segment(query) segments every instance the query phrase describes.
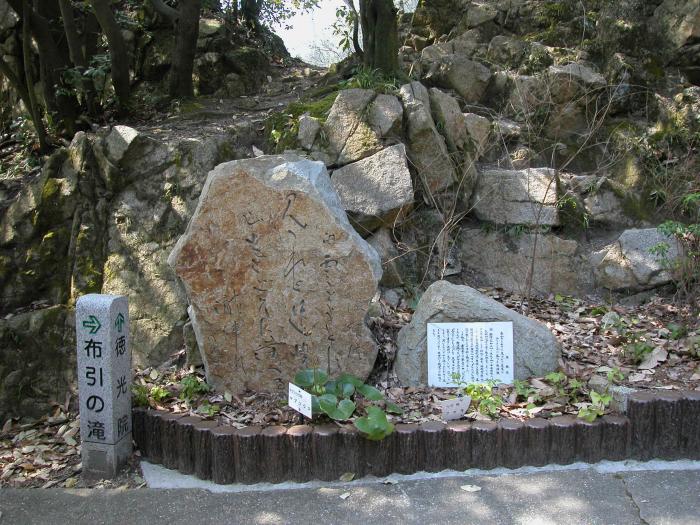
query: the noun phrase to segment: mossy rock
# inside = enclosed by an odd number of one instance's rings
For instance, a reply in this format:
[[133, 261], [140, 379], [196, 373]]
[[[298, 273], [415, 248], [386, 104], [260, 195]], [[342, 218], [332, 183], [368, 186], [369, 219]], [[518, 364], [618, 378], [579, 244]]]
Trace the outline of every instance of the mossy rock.
[[75, 379], [75, 344], [74, 319], [72, 310], [64, 306], [56, 306], [23, 313], [6, 320], [0, 320], [0, 419], [10, 416], [33, 417], [44, 415], [51, 401], [62, 401], [73, 387]]
[[299, 129], [299, 118], [305, 113], [319, 120], [320, 124], [324, 123], [339, 92], [336, 90], [317, 100], [308, 100], [291, 103], [281, 112], [273, 114], [265, 122], [265, 135], [268, 143], [273, 150], [278, 153], [297, 147], [297, 137]]

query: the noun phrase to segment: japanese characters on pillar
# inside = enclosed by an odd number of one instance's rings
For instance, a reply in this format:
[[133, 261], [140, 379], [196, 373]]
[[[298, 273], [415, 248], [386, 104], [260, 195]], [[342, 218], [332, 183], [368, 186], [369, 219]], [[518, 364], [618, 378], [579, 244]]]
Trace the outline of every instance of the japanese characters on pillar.
[[78, 299], [76, 309], [77, 353], [83, 473], [89, 477], [114, 477], [131, 452], [131, 355], [129, 345], [129, 330], [128, 299], [124, 296], [89, 294]]
[[459, 374], [460, 380], [468, 383], [492, 381], [509, 384], [514, 381], [513, 322], [473, 322], [471, 323], [427, 323], [428, 359], [428, 382], [431, 387], [448, 387], [455, 386], [454, 374]]

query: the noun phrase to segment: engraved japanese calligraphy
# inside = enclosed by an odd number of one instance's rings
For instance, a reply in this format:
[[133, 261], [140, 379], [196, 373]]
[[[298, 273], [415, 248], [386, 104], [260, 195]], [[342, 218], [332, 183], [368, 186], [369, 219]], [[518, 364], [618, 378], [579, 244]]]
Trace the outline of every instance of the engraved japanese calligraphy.
[[238, 161], [220, 165], [210, 173], [191, 223], [169, 259], [185, 286], [194, 315], [208, 380], [218, 388], [240, 391], [247, 389], [284, 391], [295, 370], [311, 366], [327, 369], [332, 373], [347, 372], [366, 378], [376, 358], [376, 347], [365, 321], [368, 306], [376, 290], [381, 271], [377, 254], [350, 226], [323, 165], [291, 154]]

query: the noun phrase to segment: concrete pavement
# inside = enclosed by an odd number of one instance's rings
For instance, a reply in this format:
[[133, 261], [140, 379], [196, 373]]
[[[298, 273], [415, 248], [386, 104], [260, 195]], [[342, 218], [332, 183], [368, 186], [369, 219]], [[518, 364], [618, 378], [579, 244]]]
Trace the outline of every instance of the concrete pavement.
[[[306, 524], [311, 523], [342, 524], [513, 524], [700, 525], [700, 470], [602, 473], [591, 469], [466, 477], [443, 477], [402, 481], [392, 484], [362, 482], [280, 490], [251, 490], [233, 493], [215, 493], [199, 489], [147, 489], [116, 491], [77, 489], [22, 490], [0, 489], [0, 525], [49, 524], [129, 524], [133, 523], [178, 525], [215, 524]], [[469, 492], [462, 489], [466, 485], [480, 487], [478, 491]]]

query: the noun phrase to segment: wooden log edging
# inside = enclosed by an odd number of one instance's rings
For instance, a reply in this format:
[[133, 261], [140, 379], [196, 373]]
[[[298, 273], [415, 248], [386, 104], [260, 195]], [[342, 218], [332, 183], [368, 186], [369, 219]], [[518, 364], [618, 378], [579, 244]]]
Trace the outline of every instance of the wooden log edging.
[[372, 475], [380, 477], [394, 473], [407, 474], [424, 471], [506, 468], [585, 462], [592, 463], [603, 460], [700, 459], [700, 391], [635, 392], [630, 398], [626, 415], [607, 415], [591, 423], [572, 416], [563, 416], [550, 419], [533, 419], [523, 422], [512, 420], [413, 424], [397, 424], [395, 432], [382, 441], [374, 442], [363, 438], [352, 425], [300, 425], [287, 428], [254, 426], [238, 429], [198, 418], [151, 410], [135, 409], [133, 415], [133, 437], [143, 459], [220, 484], [319, 480], [328, 481], [337, 480], [343, 473], [352, 472], [357, 477]]

